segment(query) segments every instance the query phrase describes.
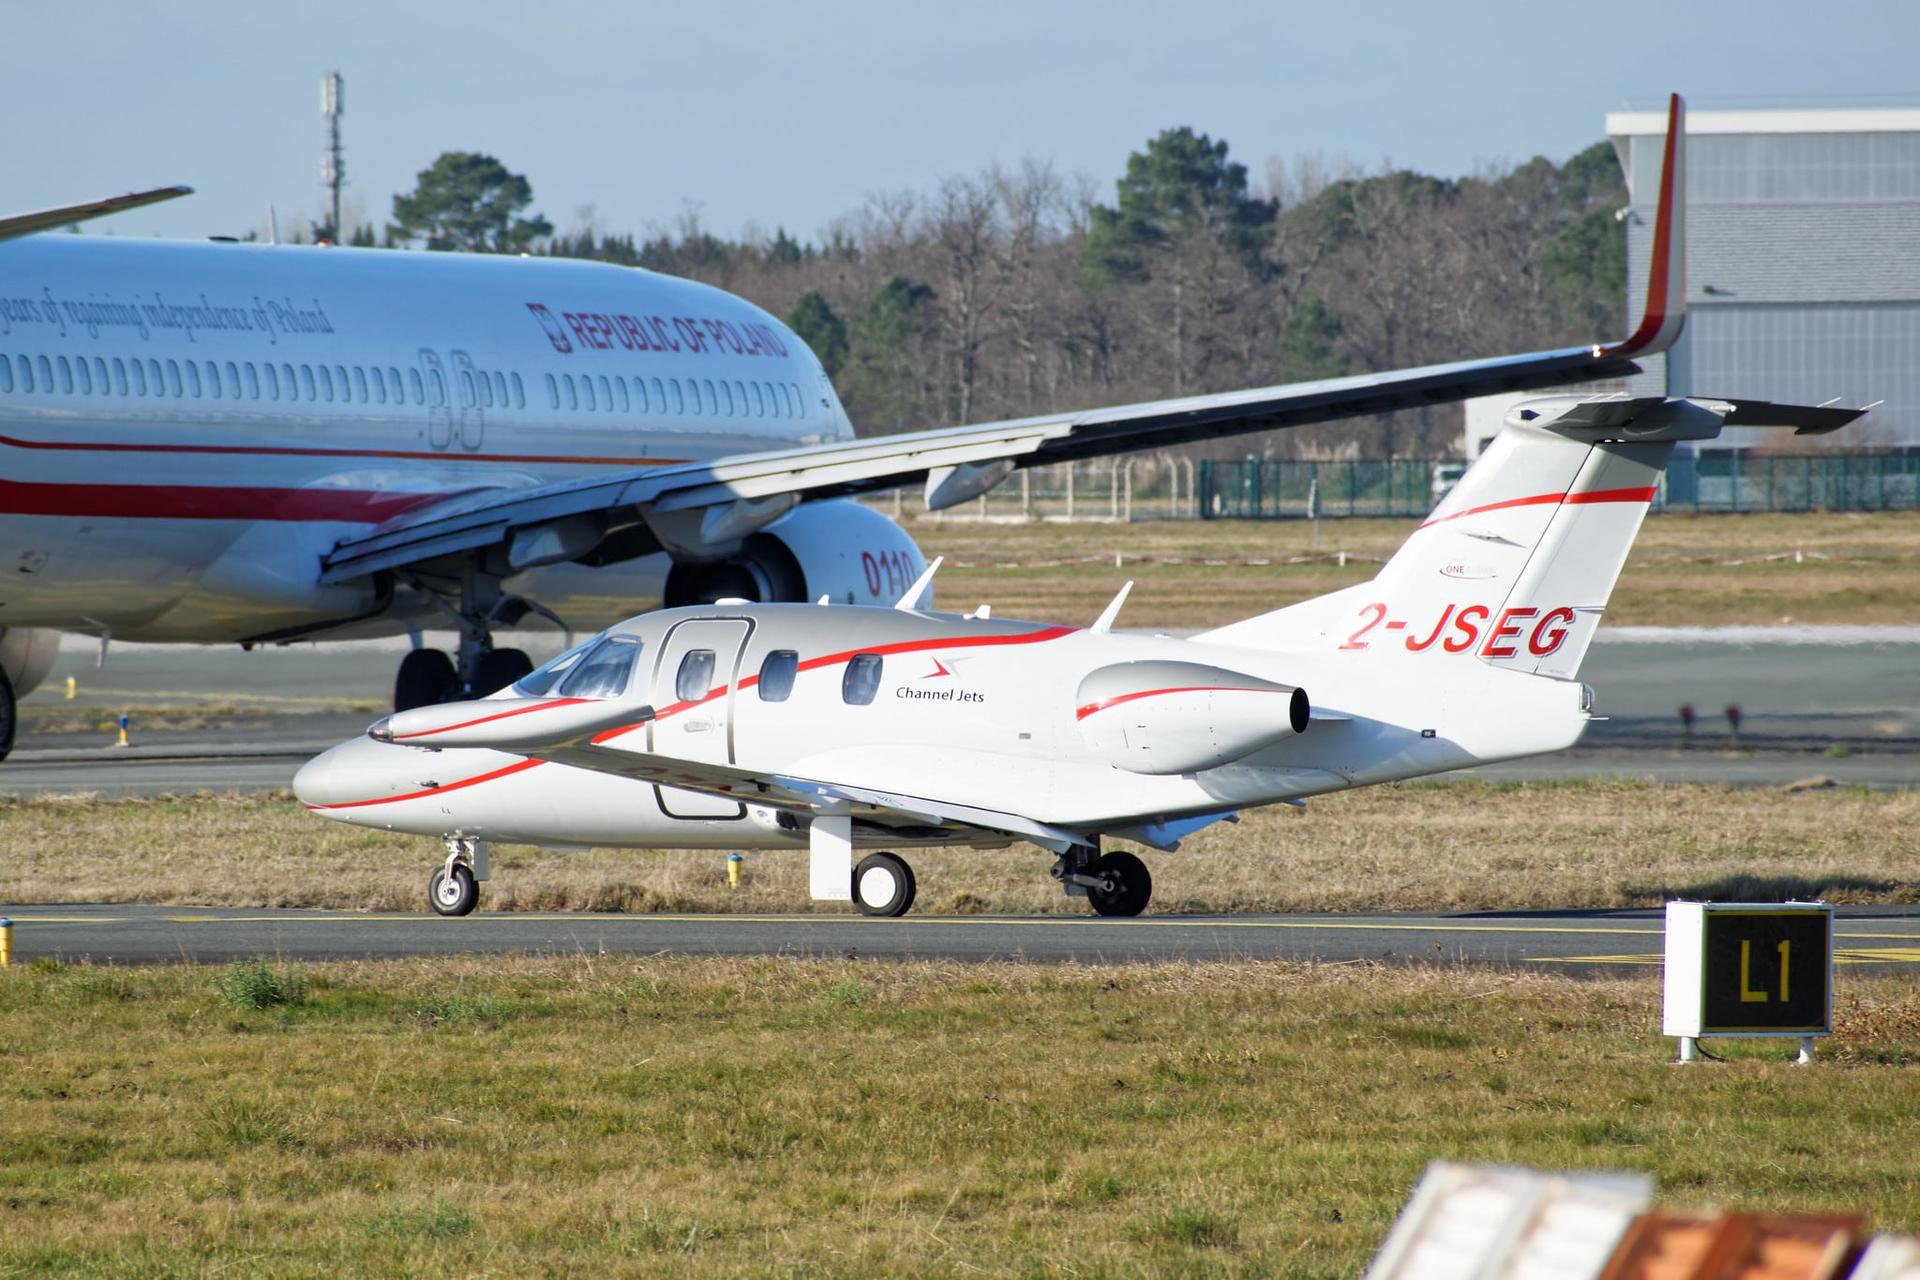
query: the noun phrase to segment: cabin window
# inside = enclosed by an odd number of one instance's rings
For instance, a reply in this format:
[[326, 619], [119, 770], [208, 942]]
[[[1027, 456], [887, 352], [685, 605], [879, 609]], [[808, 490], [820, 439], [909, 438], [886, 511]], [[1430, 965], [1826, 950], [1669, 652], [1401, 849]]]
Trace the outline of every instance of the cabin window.
[[562, 696], [584, 698], [613, 698], [623, 694], [642, 646], [635, 637], [621, 635], [607, 637], [581, 658], [561, 684], [558, 691]]
[[387, 386], [384, 380], [382, 369], [378, 366], [373, 366], [369, 373], [369, 379], [372, 395], [375, 402], [382, 405], [387, 403]]
[[[331, 403], [335, 398], [334, 381], [331, 370], [326, 365], [319, 365], [316, 370], [322, 399]], [[340, 395], [344, 398], [347, 390], [343, 379], [340, 389]]]
[[604, 375], [597, 375], [599, 389], [601, 409], [611, 413], [615, 407], [608, 378]]
[[550, 407], [556, 411], [560, 408], [560, 395], [557, 381], [554, 375], [548, 373], [545, 377], [550, 399]]
[[167, 377], [163, 379], [162, 366], [158, 359], [148, 359], [147, 364], [153, 396], [164, 396], [170, 393], [176, 398], [181, 393], [177, 367], [173, 361], [168, 361], [166, 367]]
[[407, 373], [409, 396], [413, 404], [417, 406], [423, 404], [425, 399], [422, 379], [419, 370], [410, 368]]
[[625, 379], [616, 376], [611, 383], [616, 394], [619, 411], [624, 414], [631, 412], [631, 405]]
[[[129, 393], [129, 387], [126, 364], [122, 358], [116, 357], [112, 359], [113, 378], [116, 394], [126, 397]], [[135, 361], [135, 368], [139, 367]]]
[[674, 411], [681, 414], [686, 413], [686, 407], [682, 392], [682, 388], [678, 378], [668, 380], [671, 388]]
[[709, 415], [717, 415], [719, 411], [719, 403], [714, 382], [710, 379], [703, 380], [705, 405], [706, 411]]
[[203, 398], [203, 388], [199, 372], [199, 367], [192, 359], [183, 363], [187, 393], [193, 398]]
[[352, 399], [348, 372], [345, 366], [337, 365], [333, 367], [338, 392], [338, 399], [342, 402], [348, 402]]
[[219, 399], [223, 397], [223, 388], [218, 365], [212, 361], [207, 361], [204, 365], [207, 393], [210, 398]]
[[281, 379], [284, 385], [284, 395], [287, 400], [298, 400], [298, 385], [293, 366], [288, 363], [284, 363], [280, 366], [281, 372]]
[[506, 381], [502, 373], [495, 371], [490, 375], [494, 396], [494, 400], [502, 409], [510, 405]]
[[42, 355], [37, 358], [37, 366], [40, 390], [44, 393], [51, 394], [54, 389], [54, 381], [51, 362], [48, 357]]
[[303, 363], [299, 368], [301, 393], [301, 399], [311, 402], [317, 399], [316, 385], [312, 366]]
[[247, 395], [250, 400], [259, 400], [261, 396], [261, 386], [258, 371], [255, 365], [249, 361], [243, 365]]
[[728, 383], [723, 379], [719, 385], [721, 396], [721, 410], [726, 416], [731, 417], [735, 415], [735, 404], [734, 397]]
[[735, 392], [734, 402], [737, 407], [738, 414], [744, 417], [751, 413], [745, 384], [737, 380], [732, 384]]
[[634, 403], [636, 411], [643, 414], [651, 411], [648, 395], [646, 380], [636, 376], [633, 380], [634, 388]]
[[514, 408], [519, 409], [525, 409], [525, 398], [523, 385], [520, 375], [516, 372], [510, 375], [510, 383], [512, 391]]
[[94, 375], [94, 381], [98, 394], [105, 395], [112, 394], [107, 363], [103, 357], [94, 357], [93, 361]]
[[241, 383], [238, 368], [235, 362], [229, 360], [224, 366], [226, 391], [228, 398], [236, 400], [242, 398]]
[[470, 408], [477, 406], [478, 398], [472, 374], [464, 369], [459, 371], [459, 382], [461, 402], [461, 407]]
[[842, 689], [843, 701], [850, 705], [867, 705], [872, 703], [879, 688], [882, 666], [882, 655], [875, 653], [858, 653], [850, 659], [844, 676]]
[[267, 399], [276, 401], [280, 399], [280, 386], [276, 368], [270, 361], [262, 366]]
[[364, 367], [354, 366], [351, 372], [355, 400], [361, 403], [368, 403], [370, 399]]
[[29, 358], [18, 354], [15, 358], [18, 368], [19, 381], [22, 391], [30, 393], [35, 389], [35, 385], [31, 362]]
[[388, 398], [390, 402], [397, 405], [405, 403], [405, 389], [398, 367], [388, 366], [385, 371], [385, 379], [388, 391]]
[[662, 380], [658, 378], [653, 378], [651, 386], [651, 401], [655, 412], [665, 413], [667, 407], [667, 401]]
[[574, 377], [570, 375], [563, 375], [563, 383], [566, 395], [566, 406], [569, 410], [578, 411], [580, 404], [580, 398]]
[[57, 366], [59, 374], [59, 382], [61, 393], [71, 395], [74, 389], [74, 383], [72, 371], [68, 358], [64, 355], [57, 358]]
[[12, 393], [15, 384], [12, 363], [4, 356], [0, 356], [0, 393]]
[[768, 654], [760, 670], [757, 684], [760, 700], [770, 702], [784, 702], [790, 697], [797, 673], [798, 663], [797, 651], [777, 650]]
[[579, 380], [581, 391], [581, 395], [585, 408], [590, 411], [597, 408], [592, 377], [588, 375], [582, 375]]
[[92, 382], [87, 357], [76, 357], [75, 381], [81, 394], [92, 394]]
[[686, 652], [676, 677], [675, 693], [681, 702], [697, 702], [705, 699], [711, 690], [715, 661], [714, 650], [697, 649]]
[[145, 368], [140, 359], [135, 358], [128, 362], [129, 383], [132, 394], [139, 397], [144, 397], [148, 395], [147, 378]]
[[769, 402], [765, 385], [759, 382], [755, 382], [751, 384], [754, 403], [754, 412], [756, 416], [765, 417], [770, 416], [768, 406]]
[[495, 401], [491, 377], [486, 371], [478, 371], [475, 376], [482, 408], [493, 408]]

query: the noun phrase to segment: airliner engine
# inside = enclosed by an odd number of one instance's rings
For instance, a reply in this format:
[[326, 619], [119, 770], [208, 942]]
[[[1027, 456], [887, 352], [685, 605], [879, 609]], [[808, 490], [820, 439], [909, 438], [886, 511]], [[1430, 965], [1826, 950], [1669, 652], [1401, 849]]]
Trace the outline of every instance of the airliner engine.
[[1094, 670], [1081, 681], [1075, 701], [1077, 723], [1085, 745], [1117, 767], [1140, 774], [1169, 775], [1209, 768], [1231, 762], [1306, 729], [1311, 711], [1306, 691], [1208, 664], [1162, 661], [1113, 664]]
[[891, 604], [905, 592], [925, 568], [925, 559], [910, 535], [889, 517], [853, 500], [831, 500], [803, 504], [744, 539], [737, 554], [716, 561], [678, 561], [667, 576], [663, 604], [669, 607], [711, 602], [723, 598], [740, 598], [755, 602], [807, 602], [826, 597], [837, 604]]
[[12, 749], [17, 718], [16, 699], [29, 693], [43, 681], [53, 665], [58, 651], [58, 632], [42, 628], [0, 628], [0, 760]]

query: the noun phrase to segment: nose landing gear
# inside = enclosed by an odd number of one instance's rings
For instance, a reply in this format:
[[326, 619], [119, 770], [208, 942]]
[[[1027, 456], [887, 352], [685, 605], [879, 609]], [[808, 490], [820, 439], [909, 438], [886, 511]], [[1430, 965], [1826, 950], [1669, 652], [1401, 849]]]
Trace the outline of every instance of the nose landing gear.
[[433, 873], [428, 886], [429, 904], [438, 915], [453, 917], [469, 915], [477, 906], [479, 883], [490, 876], [489, 849], [485, 841], [461, 837], [448, 837], [447, 844], [449, 852], [445, 863]]

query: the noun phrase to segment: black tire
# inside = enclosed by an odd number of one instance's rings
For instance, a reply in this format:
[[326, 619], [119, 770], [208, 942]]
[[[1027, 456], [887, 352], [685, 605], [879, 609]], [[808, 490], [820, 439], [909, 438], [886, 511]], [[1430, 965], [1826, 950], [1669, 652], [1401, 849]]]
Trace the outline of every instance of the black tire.
[[12, 684], [4, 671], [0, 671], [0, 760], [4, 760], [14, 747], [17, 724], [17, 703]]
[[517, 682], [533, 670], [533, 665], [526, 652], [516, 649], [495, 649], [484, 654], [479, 662], [471, 694], [473, 698], [486, 697]]
[[1143, 913], [1152, 897], [1152, 882], [1149, 870], [1139, 857], [1124, 851], [1113, 851], [1100, 858], [1092, 869], [1092, 874], [1106, 879], [1114, 886], [1110, 890], [1089, 886], [1088, 899], [1098, 915], [1111, 917], [1135, 917]]
[[445, 652], [433, 649], [417, 649], [408, 653], [401, 662], [396, 674], [393, 699], [395, 712], [452, 701], [457, 691], [457, 678], [452, 661]]
[[452, 917], [468, 915], [476, 908], [478, 897], [478, 885], [470, 868], [463, 864], [455, 864], [450, 879], [445, 865], [436, 869], [429, 881], [429, 902], [436, 914]]
[[917, 889], [915, 878], [909, 865], [902, 859], [890, 853], [875, 853], [866, 857], [856, 866], [853, 876], [853, 899], [861, 914], [879, 917], [897, 917], [903, 915], [911, 908]]

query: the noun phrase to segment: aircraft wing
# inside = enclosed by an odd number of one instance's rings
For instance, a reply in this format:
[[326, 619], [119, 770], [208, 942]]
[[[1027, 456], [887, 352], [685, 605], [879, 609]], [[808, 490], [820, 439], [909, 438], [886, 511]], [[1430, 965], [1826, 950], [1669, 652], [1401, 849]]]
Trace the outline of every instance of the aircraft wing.
[[1086, 836], [1015, 814], [921, 797], [899, 795], [775, 773], [762, 773], [732, 765], [687, 760], [608, 746], [602, 740], [614, 734], [604, 733], [592, 737], [541, 745], [527, 744], [506, 749], [537, 759], [772, 808], [806, 812], [850, 808], [858, 818], [915, 826], [987, 831], [1024, 838], [1057, 851], [1087, 841]]
[[77, 204], [19, 214], [0, 216], [0, 241], [61, 227], [97, 217], [191, 194], [192, 188], [185, 186], [170, 186]]
[[1620, 377], [1640, 370], [1633, 357], [1664, 351], [1677, 338], [1684, 321], [1683, 103], [1673, 96], [1644, 315], [1630, 338], [1615, 344], [1563, 348], [1523, 354], [763, 452], [519, 489], [486, 491], [428, 504], [337, 545], [322, 561], [323, 583], [414, 567], [466, 551], [499, 550], [510, 572], [565, 561], [600, 564], [662, 549], [698, 556], [726, 554], [744, 537], [804, 500], [857, 495], [924, 482], [930, 510], [955, 505], [983, 494], [1017, 469], [1360, 416], [1487, 395]]

